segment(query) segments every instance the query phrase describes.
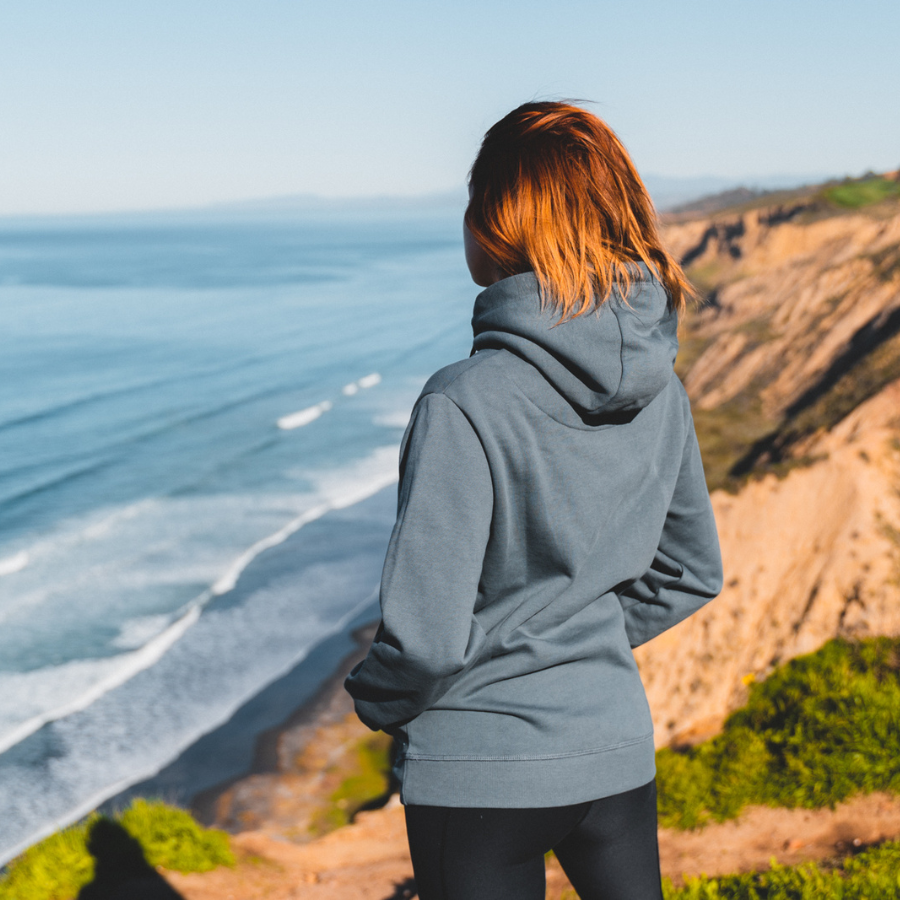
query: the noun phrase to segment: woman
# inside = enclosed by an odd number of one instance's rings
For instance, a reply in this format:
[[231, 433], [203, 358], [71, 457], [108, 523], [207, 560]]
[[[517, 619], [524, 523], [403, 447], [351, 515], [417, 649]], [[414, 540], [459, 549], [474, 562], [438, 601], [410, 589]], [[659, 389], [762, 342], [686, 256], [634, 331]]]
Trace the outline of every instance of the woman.
[[677, 316], [688, 289], [683, 273], [659, 242], [652, 203], [624, 148], [602, 120], [564, 103], [530, 103], [517, 108], [488, 131], [472, 170], [464, 230], [467, 263], [475, 283], [486, 287], [475, 302], [473, 355], [436, 373], [421, 392], [401, 446], [398, 516], [387, 553], [381, 587], [382, 624], [367, 658], [346, 679], [359, 716], [369, 727], [393, 734], [401, 746], [397, 765], [418, 892], [422, 900], [535, 899], [544, 897], [544, 854], [552, 848], [581, 898], [660, 899], [652, 722], [632, 650], [688, 616], [720, 592], [721, 566], [716, 532], [686, 393], [674, 373]]

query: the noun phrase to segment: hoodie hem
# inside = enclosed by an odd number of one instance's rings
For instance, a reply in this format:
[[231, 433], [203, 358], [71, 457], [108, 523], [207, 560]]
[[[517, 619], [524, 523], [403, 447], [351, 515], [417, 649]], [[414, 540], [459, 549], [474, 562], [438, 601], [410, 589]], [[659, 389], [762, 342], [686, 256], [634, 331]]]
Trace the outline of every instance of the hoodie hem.
[[563, 806], [595, 800], [639, 787], [655, 777], [655, 751], [652, 732], [639, 738], [601, 749], [546, 756], [452, 758], [410, 754], [398, 762], [398, 772], [401, 782], [401, 800], [404, 804], [472, 808], [541, 808]]

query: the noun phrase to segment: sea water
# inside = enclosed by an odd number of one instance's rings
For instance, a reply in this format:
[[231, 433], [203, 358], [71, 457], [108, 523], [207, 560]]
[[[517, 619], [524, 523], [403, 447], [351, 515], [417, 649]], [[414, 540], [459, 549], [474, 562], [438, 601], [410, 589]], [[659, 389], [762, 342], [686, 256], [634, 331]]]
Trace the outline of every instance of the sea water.
[[[132, 783], [147, 778], [285, 671], [374, 598], [390, 524], [389, 505], [368, 500], [396, 482], [398, 445], [417, 394], [432, 371], [468, 354], [474, 288], [463, 265], [459, 207], [444, 205], [386, 209], [254, 210], [0, 221], [0, 810], [0, 862]], [[316, 538], [316, 523], [342, 509], [342, 526]], [[240, 583], [255, 566], [256, 590]]]

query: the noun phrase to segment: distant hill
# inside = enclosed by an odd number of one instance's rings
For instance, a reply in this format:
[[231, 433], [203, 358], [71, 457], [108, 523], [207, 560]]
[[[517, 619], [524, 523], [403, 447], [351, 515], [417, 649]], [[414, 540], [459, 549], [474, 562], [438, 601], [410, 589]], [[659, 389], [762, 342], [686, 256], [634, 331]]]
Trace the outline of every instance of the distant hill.
[[[755, 196], [776, 191], [792, 190], [801, 185], [825, 181], [826, 175], [777, 175], [761, 177], [737, 177], [731, 178], [712, 176], [688, 177], [675, 177], [645, 174], [643, 180], [658, 210], [664, 212], [682, 211], [698, 202], [705, 203], [714, 199], [715, 210], [741, 201], [745, 193]], [[704, 208], [705, 211], [712, 212], [713, 208]]]

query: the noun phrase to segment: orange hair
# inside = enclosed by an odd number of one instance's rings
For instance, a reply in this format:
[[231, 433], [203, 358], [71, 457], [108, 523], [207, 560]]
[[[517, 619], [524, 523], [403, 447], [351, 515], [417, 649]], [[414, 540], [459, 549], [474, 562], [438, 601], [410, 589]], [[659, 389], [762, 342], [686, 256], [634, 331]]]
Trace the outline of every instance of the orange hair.
[[680, 311], [693, 291], [679, 265], [661, 245], [653, 203], [624, 146], [601, 119], [581, 108], [563, 102], [533, 102], [518, 107], [489, 129], [469, 175], [471, 198], [464, 217], [471, 234], [505, 274], [534, 271], [544, 299], [552, 304], [564, 319], [581, 315], [606, 301], [617, 281], [626, 290], [640, 273], [637, 263], [642, 261], [667, 289], [672, 305]]

